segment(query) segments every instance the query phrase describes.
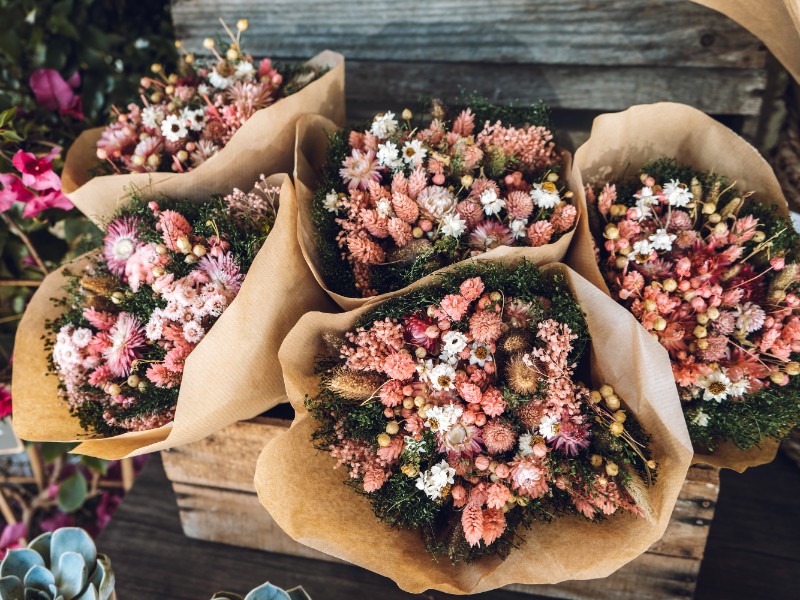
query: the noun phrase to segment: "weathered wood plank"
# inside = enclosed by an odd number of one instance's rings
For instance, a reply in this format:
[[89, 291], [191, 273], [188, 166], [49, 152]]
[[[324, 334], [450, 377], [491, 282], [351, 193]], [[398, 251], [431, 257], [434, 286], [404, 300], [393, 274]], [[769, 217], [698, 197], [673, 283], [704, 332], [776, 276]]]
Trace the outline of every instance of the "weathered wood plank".
[[255, 54], [294, 58], [311, 56], [328, 47], [343, 53], [350, 60], [567, 64], [578, 65], [672, 65], [739, 68], [762, 68], [766, 54], [761, 43], [737, 24], [718, 13], [683, 0], [497, 0], [484, 4], [467, 0], [440, 0], [424, 2], [399, 2], [388, 0], [272, 0], [263, 3], [250, 0], [173, 0], [173, 17], [177, 30], [189, 48], [198, 49], [202, 39], [217, 32], [219, 16], [231, 23], [248, 16], [251, 27], [246, 39], [246, 50]]

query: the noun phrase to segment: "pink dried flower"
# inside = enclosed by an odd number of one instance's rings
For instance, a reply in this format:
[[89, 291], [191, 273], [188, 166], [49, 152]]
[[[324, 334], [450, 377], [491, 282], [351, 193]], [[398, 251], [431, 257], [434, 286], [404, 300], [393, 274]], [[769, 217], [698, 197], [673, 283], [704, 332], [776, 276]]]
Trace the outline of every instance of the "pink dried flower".
[[377, 161], [375, 152], [371, 150], [363, 152], [353, 148], [351, 156], [345, 158], [343, 162], [343, 167], [340, 171], [340, 175], [345, 183], [347, 183], [349, 189], [357, 189], [367, 190], [368, 186], [371, 181], [379, 182], [381, 178], [380, 168]]
[[376, 243], [370, 240], [362, 238], [347, 238], [347, 246], [352, 260], [368, 265], [382, 263], [385, 259], [385, 254], [383, 249]]
[[474, 313], [470, 320], [470, 333], [472, 337], [476, 342], [485, 343], [492, 343], [498, 339], [502, 332], [502, 321], [500, 316], [496, 313], [483, 310], [479, 310]]
[[109, 338], [111, 345], [103, 353], [109, 368], [116, 377], [126, 377], [129, 373], [133, 361], [140, 356], [141, 349], [145, 346], [146, 340], [143, 327], [135, 317], [125, 312], [121, 312], [118, 316], [116, 322], [109, 331]]
[[549, 221], [537, 221], [528, 227], [527, 232], [529, 244], [533, 247], [538, 247], [543, 246], [549, 243], [554, 232], [554, 227]]
[[577, 215], [577, 208], [569, 204], [564, 203], [557, 205], [551, 218], [550, 222], [553, 226], [555, 233], [562, 233], [571, 229], [575, 222]]
[[108, 268], [111, 273], [118, 276], [124, 276], [126, 263], [133, 254], [139, 245], [138, 230], [140, 219], [133, 217], [121, 217], [113, 221], [108, 225], [106, 234], [103, 239], [103, 254]]
[[191, 226], [183, 215], [173, 210], [165, 210], [160, 213], [158, 222], [156, 226], [162, 233], [162, 238], [168, 249], [175, 252], [179, 251], [177, 243], [180, 238], [184, 237], [189, 238], [191, 235]]
[[[487, 416], [494, 417], [498, 416], [505, 411], [506, 403], [501, 392], [497, 389], [493, 387], [489, 387], [484, 393], [482, 397], [481, 404], [483, 411]], [[484, 369], [491, 364], [492, 363], [487, 363], [484, 368]]]
[[514, 244], [514, 235], [508, 227], [497, 221], [491, 220], [484, 220], [475, 227], [471, 233], [469, 242], [471, 247], [483, 251], [493, 249], [502, 246], [509, 246]]
[[484, 542], [487, 546], [492, 544], [504, 533], [506, 526], [506, 519], [502, 510], [498, 508], [489, 508], [483, 511], [483, 528], [482, 537]]
[[[415, 201], [404, 193], [400, 192], [394, 192], [392, 196], [392, 206], [397, 217], [408, 223], [415, 223], [419, 215], [419, 208]], [[408, 188], [408, 184], [404, 187]]]
[[388, 355], [385, 359], [383, 367], [383, 371], [391, 378], [404, 381], [409, 379], [416, 373], [416, 368], [414, 360], [409, 353], [402, 352], [397, 352]]
[[457, 321], [461, 320], [469, 308], [469, 302], [463, 296], [456, 294], [451, 294], [444, 297], [441, 302], [440, 305], [442, 309], [453, 321]]
[[486, 448], [490, 454], [499, 454], [512, 449], [516, 443], [517, 439], [517, 434], [515, 428], [509, 423], [505, 421], [497, 419], [491, 419], [483, 428], [482, 435]]
[[473, 277], [462, 282], [459, 289], [461, 295], [469, 302], [471, 302], [478, 299], [485, 289], [484, 283], [480, 277]]
[[461, 522], [465, 537], [470, 546], [475, 546], [481, 541], [483, 534], [483, 512], [477, 503], [470, 501], [464, 508], [462, 512]]
[[533, 210], [533, 202], [530, 194], [520, 191], [513, 191], [506, 197], [506, 209], [509, 214], [516, 219], [525, 219], [529, 217]]

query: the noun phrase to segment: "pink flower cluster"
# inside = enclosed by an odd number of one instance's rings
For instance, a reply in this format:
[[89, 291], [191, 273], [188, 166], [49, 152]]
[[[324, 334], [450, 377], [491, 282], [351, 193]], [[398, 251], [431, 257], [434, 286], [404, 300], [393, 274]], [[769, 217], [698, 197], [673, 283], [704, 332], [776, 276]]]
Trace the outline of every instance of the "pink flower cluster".
[[126, 112], [117, 111], [116, 119], [103, 132], [97, 143], [97, 157], [105, 161], [117, 172], [187, 171], [198, 166], [214, 156], [255, 112], [278, 101], [284, 83], [282, 75], [274, 68], [270, 59], [264, 59], [256, 66], [252, 57], [241, 53], [236, 38], [228, 51], [221, 54], [212, 49], [217, 59], [208, 65], [195, 65], [193, 57], [187, 57], [178, 74], [164, 74], [160, 65], [153, 66], [157, 76], [141, 78], [141, 104], [129, 103]]
[[[434, 119], [426, 129], [412, 129], [408, 121], [400, 125], [391, 112], [376, 116], [369, 131], [349, 133], [350, 155], [344, 159], [340, 171], [342, 191], [330, 190], [323, 203], [325, 209], [337, 215], [335, 220], [340, 229], [336, 241], [344, 259], [351, 263], [357, 290], [364, 296], [376, 295], [370, 272], [378, 265], [406, 260], [415, 255], [432, 250], [446, 255], [449, 263], [502, 246], [542, 246], [554, 242], [573, 227], [577, 213], [575, 206], [569, 203], [572, 194], [556, 186], [560, 156], [553, 143], [550, 131], [541, 126], [516, 128], [489, 122], [476, 134], [473, 113], [468, 108], [458, 116], [449, 128], [440, 119]], [[487, 176], [498, 161], [504, 166], [501, 175]]]
[[[343, 420], [336, 423], [337, 438], [329, 452], [369, 494], [378, 490], [397, 472], [415, 478], [416, 486], [430, 502], [450, 504], [460, 512], [460, 521], [468, 546], [491, 545], [506, 531], [506, 512], [558, 490], [566, 492], [577, 510], [589, 518], [623, 509], [641, 513], [626, 491], [597, 474], [588, 481], [569, 476], [562, 463], [577, 456], [590, 445], [597, 409], [589, 400], [589, 390], [574, 381], [574, 367], [569, 358], [575, 336], [566, 324], [550, 319], [533, 322], [531, 302], [503, 297], [503, 293], [487, 290], [480, 276], [464, 280], [458, 290], [420, 312], [397, 319], [386, 318], [347, 333], [341, 352], [344, 370], [337, 371], [331, 384], [341, 394], [347, 395], [349, 373], [379, 374], [369, 401], [382, 403], [387, 427], [374, 444], [350, 438]], [[546, 307], [545, 298], [536, 298], [536, 302]], [[434, 447], [425, 444], [433, 435]]]
[[62, 186], [60, 178], [53, 170], [53, 159], [60, 153], [61, 149], [57, 147], [52, 149], [50, 153], [42, 157], [38, 157], [32, 153], [19, 150], [14, 156], [12, 162], [19, 174], [0, 173], [0, 212], [5, 212], [17, 202], [24, 204], [23, 218], [32, 218], [37, 216], [46, 209], [57, 208], [64, 210], [70, 210], [73, 206], [70, 200], [62, 191]]
[[[800, 351], [800, 297], [791, 290], [800, 279], [797, 267], [770, 250], [781, 232], [768, 239], [765, 225], [741, 208], [741, 200], [735, 198], [729, 206], [718, 205], [718, 192], [705, 194], [696, 182], [691, 185], [675, 180], [660, 183], [645, 174], [629, 208], [617, 203], [616, 186], [608, 185], [596, 194], [588, 187], [589, 197], [607, 223], [604, 230], [605, 270], [614, 294], [666, 348], [671, 356], [674, 375], [684, 398], [711, 401], [735, 400], [770, 385], [787, 385], [790, 375], [800, 374], [800, 366], [791, 356]], [[707, 426], [707, 416], [700, 412], [695, 423]]]

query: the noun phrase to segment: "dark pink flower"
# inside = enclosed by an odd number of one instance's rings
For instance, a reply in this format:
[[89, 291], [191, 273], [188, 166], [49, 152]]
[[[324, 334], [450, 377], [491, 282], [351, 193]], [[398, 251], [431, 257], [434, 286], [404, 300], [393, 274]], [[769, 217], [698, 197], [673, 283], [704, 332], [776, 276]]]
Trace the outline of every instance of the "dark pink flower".
[[13, 165], [18, 169], [22, 176], [21, 178], [22, 184], [34, 190], [40, 191], [49, 190], [61, 190], [61, 181], [59, 177], [53, 170], [53, 165], [52, 158], [60, 152], [60, 148], [55, 148], [46, 156], [38, 158], [32, 153], [26, 152], [22, 150], [17, 151], [12, 160]]
[[58, 110], [61, 115], [68, 115], [80, 120], [86, 118], [82, 112], [82, 102], [80, 96], [73, 91], [80, 85], [80, 74], [76, 71], [68, 80], [64, 79], [58, 71], [48, 68], [34, 70], [29, 79], [29, 84], [38, 103], [47, 110]]
[[27, 535], [27, 529], [24, 523], [15, 523], [13, 524], [6, 524], [0, 536], [0, 558], [4, 557], [7, 550], [24, 547], [22, 541]]
[[15, 202], [28, 202], [34, 195], [31, 191], [26, 188], [18, 176], [4, 173], [0, 175], [0, 183], [3, 187], [0, 190], [0, 212], [4, 212], [10, 208]]
[[58, 208], [64, 210], [69, 210], [73, 208], [73, 204], [65, 194], [59, 190], [52, 190], [43, 195], [32, 197], [26, 204], [23, 214], [23, 218], [31, 218], [35, 217], [41, 212], [50, 208]]
[[8, 388], [4, 385], [0, 384], [0, 420], [8, 416], [12, 413], [12, 396]]

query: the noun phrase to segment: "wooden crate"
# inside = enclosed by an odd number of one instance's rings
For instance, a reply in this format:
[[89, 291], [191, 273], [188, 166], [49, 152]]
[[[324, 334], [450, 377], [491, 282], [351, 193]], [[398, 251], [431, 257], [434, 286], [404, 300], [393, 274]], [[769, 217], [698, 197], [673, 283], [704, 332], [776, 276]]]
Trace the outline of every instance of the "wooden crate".
[[219, 17], [231, 24], [246, 16], [251, 24], [244, 38], [244, 49], [254, 55], [302, 61], [328, 47], [344, 54], [347, 61], [347, 101], [350, 120], [360, 120], [387, 109], [414, 108], [421, 96], [452, 97], [462, 90], [475, 91], [497, 102], [545, 100], [553, 109], [561, 145], [572, 148], [584, 140], [595, 114], [623, 109], [635, 104], [665, 101], [684, 102], [713, 115], [730, 117], [725, 121], [752, 139], [758, 138], [764, 98], [772, 88], [766, 48], [750, 33], [717, 11], [683, 0], [497, 0], [489, 3], [466, 0], [428, 0], [422, 3], [376, 0], [173, 0], [173, 17], [178, 35], [190, 50], [203, 53], [202, 39], [219, 31]]
[[[289, 425], [287, 420], [261, 418], [235, 424], [201, 441], [162, 453], [164, 467], [175, 491], [184, 533], [193, 538], [230, 544], [296, 556], [332, 561], [336, 559], [297, 543], [285, 534], [259, 504], [253, 485], [253, 475], [257, 459], [265, 444]], [[550, 597], [586, 600], [600, 598], [659, 600], [678, 597], [692, 598], [719, 490], [719, 472], [715, 468], [695, 466], [689, 472], [665, 536], [647, 552], [606, 579], [568, 582], [556, 585], [540, 586], [513, 585], [507, 590]]]

